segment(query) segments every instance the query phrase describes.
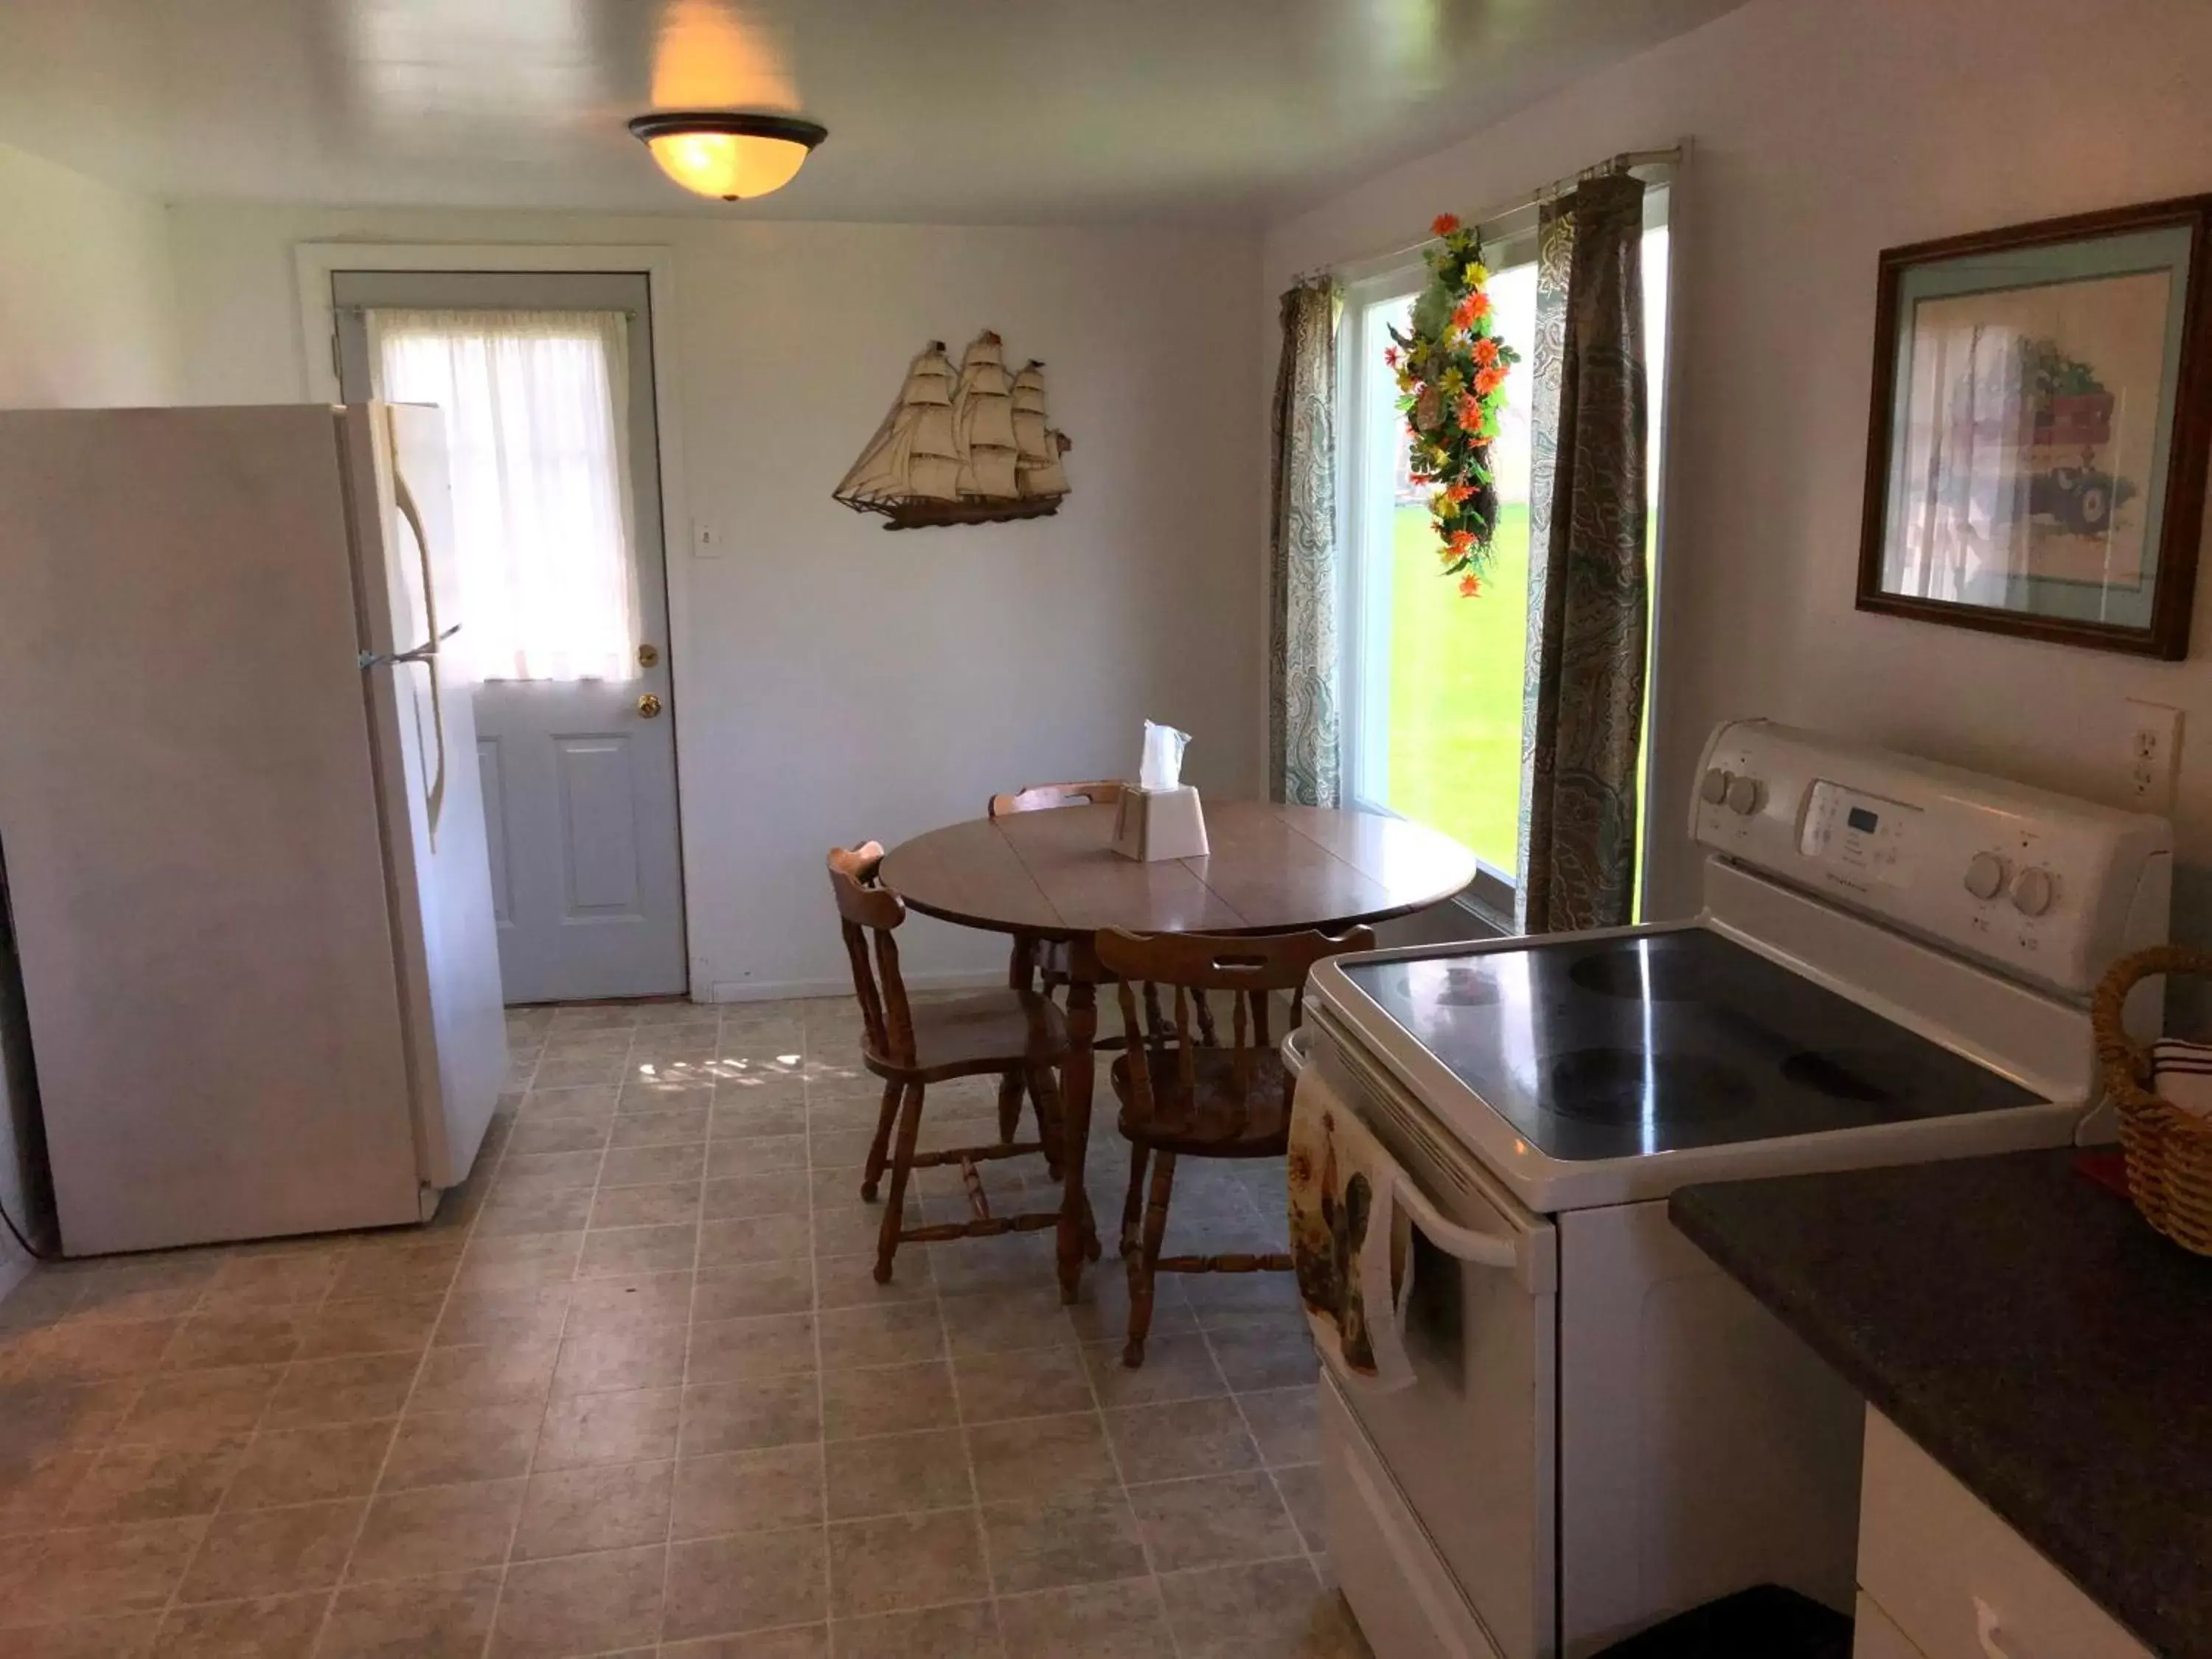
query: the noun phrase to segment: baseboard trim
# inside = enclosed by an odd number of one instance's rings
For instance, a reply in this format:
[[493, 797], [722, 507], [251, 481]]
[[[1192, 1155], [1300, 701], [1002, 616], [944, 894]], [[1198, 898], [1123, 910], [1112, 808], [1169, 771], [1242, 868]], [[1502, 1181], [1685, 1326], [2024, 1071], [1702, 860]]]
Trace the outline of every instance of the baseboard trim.
[[[704, 1001], [715, 1004], [738, 1003], [853, 995], [854, 988], [849, 976], [814, 980], [714, 981]], [[969, 970], [906, 974], [902, 976], [910, 991], [979, 990], [1005, 988], [1006, 975], [1003, 969], [994, 971]]]

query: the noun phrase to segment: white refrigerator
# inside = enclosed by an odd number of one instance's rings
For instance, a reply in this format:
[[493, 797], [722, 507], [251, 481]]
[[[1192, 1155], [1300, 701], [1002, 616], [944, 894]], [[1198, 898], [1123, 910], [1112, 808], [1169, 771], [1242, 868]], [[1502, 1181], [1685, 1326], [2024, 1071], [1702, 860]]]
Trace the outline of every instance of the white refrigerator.
[[373, 404], [0, 412], [0, 853], [15, 926], [36, 1084], [64, 1254], [76, 1255], [418, 1222], [467, 1174], [497, 1102], [507, 1058], [471, 696], [437, 648], [459, 625], [441, 416], [434, 408]]

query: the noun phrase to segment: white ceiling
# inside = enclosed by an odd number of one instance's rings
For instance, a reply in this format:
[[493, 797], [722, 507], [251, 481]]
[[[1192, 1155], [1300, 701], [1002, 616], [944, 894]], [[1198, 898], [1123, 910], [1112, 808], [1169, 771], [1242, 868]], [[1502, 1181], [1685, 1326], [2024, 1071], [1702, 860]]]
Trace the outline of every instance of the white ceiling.
[[[483, 205], [963, 222], [1257, 213], [1371, 167], [1464, 134], [1571, 81], [1729, 9], [1741, 0], [0, 0], [0, 141], [168, 199], [219, 198], [349, 204]], [[701, 104], [794, 111], [825, 123], [831, 137], [791, 187], [763, 203], [736, 208], [690, 200], [659, 177], [622, 123], [644, 108]]]

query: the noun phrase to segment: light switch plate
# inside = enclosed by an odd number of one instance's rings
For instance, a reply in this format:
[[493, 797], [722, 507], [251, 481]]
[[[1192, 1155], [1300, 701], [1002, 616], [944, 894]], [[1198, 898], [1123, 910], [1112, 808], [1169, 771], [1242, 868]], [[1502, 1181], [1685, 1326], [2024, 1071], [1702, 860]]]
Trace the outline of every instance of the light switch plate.
[[693, 532], [693, 550], [695, 557], [702, 559], [714, 559], [725, 556], [725, 546], [723, 532], [719, 524], [705, 518], [694, 520]]
[[2130, 699], [2125, 702], [2127, 718], [2126, 771], [2124, 789], [2125, 803], [2131, 810], [2170, 816], [2173, 807], [2178, 775], [2183, 717], [2179, 709]]

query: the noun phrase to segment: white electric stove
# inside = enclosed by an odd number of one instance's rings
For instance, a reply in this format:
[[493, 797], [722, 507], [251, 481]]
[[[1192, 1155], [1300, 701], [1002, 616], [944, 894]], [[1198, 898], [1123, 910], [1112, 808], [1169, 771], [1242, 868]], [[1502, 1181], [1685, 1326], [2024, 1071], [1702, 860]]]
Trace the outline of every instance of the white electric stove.
[[1779, 1582], [1850, 1609], [1862, 1407], [1815, 1358], [1665, 1222], [1664, 1196], [1684, 1184], [2065, 1145], [2081, 1135], [2094, 1091], [2087, 996], [2113, 958], [2166, 938], [2172, 858], [2166, 823], [1761, 720], [1722, 726], [1708, 744], [1691, 830], [1708, 852], [1704, 913], [1689, 924], [1347, 956], [1316, 968], [1291, 1055], [1303, 1090], [1321, 1089], [1364, 1119], [1454, 1236], [1413, 1235], [1414, 1289], [1404, 1324], [1415, 1382], [1388, 1395], [1331, 1370], [1322, 1382], [1324, 1466], [1336, 1568], [1378, 1659], [1579, 1659], [1672, 1613], [1754, 1583]]

